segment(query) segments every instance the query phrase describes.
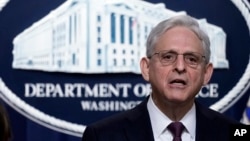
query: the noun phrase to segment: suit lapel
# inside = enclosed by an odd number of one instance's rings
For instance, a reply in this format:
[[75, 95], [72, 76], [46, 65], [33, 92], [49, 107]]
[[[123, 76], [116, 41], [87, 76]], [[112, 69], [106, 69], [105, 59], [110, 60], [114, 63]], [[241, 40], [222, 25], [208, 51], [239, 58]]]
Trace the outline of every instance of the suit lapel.
[[213, 115], [209, 110], [198, 103], [196, 101], [196, 141], [215, 141], [215, 137], [220, 133], [218, 132], [220, 127], [217, 127], [217, 126], [214, 121], [215, 119]]
[[133, 116], [128, 117], [128, 123], [125, 127], [125, 132], [128, 141], [152, 141], [154, 140], [153, 135], [151, 124], [147, 108], [147, 103], [148, 99], [146, 99], [137, 107], [131, 112], [134, 114], [129, 114]]

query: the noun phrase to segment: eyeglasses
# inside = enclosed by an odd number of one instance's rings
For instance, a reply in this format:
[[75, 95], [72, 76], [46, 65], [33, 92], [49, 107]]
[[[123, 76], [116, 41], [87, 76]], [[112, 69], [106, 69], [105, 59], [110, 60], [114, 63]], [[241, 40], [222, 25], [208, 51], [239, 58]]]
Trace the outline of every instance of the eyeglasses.
[[162, 50], [164, 51], [160, 51], [155, 53], [149, 57], [147, 58], [151, 59], [154, 55], [158, 55], [158, 56], [160, 60], [161, 64], [165, 66], [173, 64], [177, 59], [178, 55], [183, 55], [184, 59], [184, 62], [189, 66], [193, 68], [195, 68], [200, 64], [203, 62], [203, 58], [205, 61], [205, 56], [200, 54], [200, 53], [193, 52], [181, 54], [178, 54], [177, 52], [166, 50]]

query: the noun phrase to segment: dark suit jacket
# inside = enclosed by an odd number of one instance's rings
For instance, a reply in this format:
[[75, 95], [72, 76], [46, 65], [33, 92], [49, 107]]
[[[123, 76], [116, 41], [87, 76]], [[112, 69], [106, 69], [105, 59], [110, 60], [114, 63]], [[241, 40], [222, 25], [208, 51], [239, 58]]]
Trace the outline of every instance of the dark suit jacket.
[[[100, 121], [88, 126], [83, 134], [82, 141], [154, 141], [152, 129], [148, 111], [147, 108], [147, 103], [148, 99], [147, 99], [133, 109], [110, 117]], [[196, 127], [196, 141], [229, 141], [230, 127], [233, 124], [238, 124], [238, 123], [226, 117], [219, 113], [202, 106], [197, 101], [196, 104], [197, 120]]]

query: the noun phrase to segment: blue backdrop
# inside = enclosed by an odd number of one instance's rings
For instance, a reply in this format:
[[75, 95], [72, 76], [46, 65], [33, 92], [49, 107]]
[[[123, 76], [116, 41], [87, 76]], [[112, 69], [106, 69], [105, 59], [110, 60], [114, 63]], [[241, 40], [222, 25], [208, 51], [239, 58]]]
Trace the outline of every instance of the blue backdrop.
[[[4, 104], [9, 114], [13, 133], [13, 141], [77, 141], [81, 140], [79, 132], [87, 125], [98, 120], [119, 112], [133, 106], [139, 101], [143, 100], [147, 96], [142, 92], [147, 90], [147, 83], [142, 79], [141, 75], [131, 72], [123, 72], [85, 73], [77, 72], [73, 73], [69, 73], [62, 71], [53, 71], [13, 68], [14, 55], [13, 50], [15, 37], [54, 10], [65, 2], [65, 0], [10, 0], [0, 13], [0, 64], [1, 68], [0, 75], [1, 80], [0, 87], [1, 100]], [[250, 17], [248, 1], [244, 0], [202, 0], [147, 0], [145, 2], [152, 6], [160, 3], [164, 4], [165, 8], [177, 12], [183, 11], [197, 19], [206, 19], [207, 23], [215, 25], [223, 29], [226, 35], [226, 58], [229, 62], [229, 68], [215, 69], [215, 71], [210, 84], [218, 84], [218, 89], [215, 90], [220, 94], [216, 97], [197, 97], [205, 106], [211, 106], [233, 92], [232, 90], [238, 88], [238, 85], [243, 85], [240, 90], [235, 93], [239, 96], [234, 98], [225, 106], [218, 109], [220, 111], [234, 119], [241, 120], [244, 111], [246, 107], [250, 92], [249, 86], [250, 76], [246, 71], [250, 61], [249, 57], [250, 51], [249, 25], [247, 23], [247, 16]], [[38, 84], [52, 84], [49, 86], [64, 89], [65, 94], [66, 83], [70, 86], [84, 86], [84, 91], [88, 88], [92, 90], [93, 95], [86, 95], [71, 97], [55, 97], [30, 96], [25, 95], [27, 91], [26, 87], [33, 85], [38, 87]], [[57, 119], [51, 119], [52, 124], [35, 117], [30, 111], [30, 106], [43, 113], [47, 116]], [[123, 101], [125, 104], [125, 108], [118, 110], [108, 110], [100, 109], [106, 102], [111, 105], [115, 103], [121, 104]], [[99, 108], [84, 108], [83, 101], [96, 102]], [[135, 4], [140, 0], [128, 1], [113, 4], [116, 6]], [[106, 96], [100, 96], [100, 89], [105, 86], [104, 91], [113, 91], [112, 95]], [[89, 8], [83, 17], [85, 19], [80, 22], [90, 19], [86, 13], [96, 10], [97, 5], [92, 4], [93, 9]], [[72, 128], [75, 124], [77, 129], [65, 129], [63, 125], [64, 121]], [[17, 100], [11, 101], [16, 98], [12, 94], [21, 99], [26, 104], [23, 104]], [[83, 1], [77, 0], [71, 3], [72, 7]], [[54, 123], [60, 122], [60, 126], [54, 128]], [[39, 43], [33, 45], [30, 49], [35, 48]], [[119, 92], [117, 97], [113, 88]], [[73, 89], [73, 93], [77, 94], [77, 89]], [[247, 9], [245, 14], [240, 10]], [[98, 89], [95, 97], [95, 88]], [[48, 90], [43, 87], [42, 91]], [[212, 90], [203, 90], [207, 92]]]

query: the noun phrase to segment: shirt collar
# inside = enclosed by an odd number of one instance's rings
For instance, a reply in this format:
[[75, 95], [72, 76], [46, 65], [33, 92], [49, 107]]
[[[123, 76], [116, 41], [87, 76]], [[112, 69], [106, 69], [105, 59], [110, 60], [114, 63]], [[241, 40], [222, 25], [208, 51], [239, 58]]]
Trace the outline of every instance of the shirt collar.
[[195, 105], [194, 103], [191, 109], [190, 109], [180, 121], [181, 122], [183, 123], [187, 131], [193, 138], [195, 137], [196, 125], [196, 110]]
[[[160, 110], [155, 104], [152, 99], [152, 96], [150, 95], [147, 105], [147, 106], [149, 113], [151, 124], [153, 129], [153, 133], [155, 137], [159, 137], [166, 129], [166, 126], [170, 124], [172, 121], [163, 113]], [[195, 137], [196, 123], [196, 112], [195, 105], [194, 103], [192, 107], [180, 121], [181, 122], [183, 123], [186, 128], [187, 132], [193, 137]]]
[[166, 125], [170, 124], [171, 122], [171, 120], [161, 112], [158, 108], [154, 103], [152, 99], [152, 96], [150, 95], [147, 105], [147, 106], [149, 113], [151, 124], [153, 129], [153, 133], [155, 137], [159, 137], [164, 131], [166, 129]]

